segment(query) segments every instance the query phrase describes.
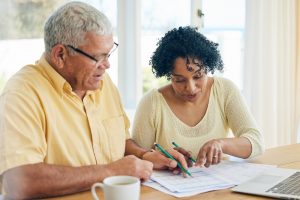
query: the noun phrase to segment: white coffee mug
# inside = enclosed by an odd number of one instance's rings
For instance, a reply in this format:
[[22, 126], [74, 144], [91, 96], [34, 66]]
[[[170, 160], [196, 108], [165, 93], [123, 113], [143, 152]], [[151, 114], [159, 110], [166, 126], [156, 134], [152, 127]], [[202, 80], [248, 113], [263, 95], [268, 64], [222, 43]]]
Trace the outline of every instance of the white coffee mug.
[[108, 177], [104, 179], [103, 183], [94, 183], [91, 189], [92, 195], [95, 200], [99, 200], [98, 195], [97, 197], [96, 189], [97, 187], [101, 188], [104, 192], [104, 196], [106, 200], [139, 200], [140, 194], [140, 181], [138, 178], [131, 176], [111, 176], [113, 177]]

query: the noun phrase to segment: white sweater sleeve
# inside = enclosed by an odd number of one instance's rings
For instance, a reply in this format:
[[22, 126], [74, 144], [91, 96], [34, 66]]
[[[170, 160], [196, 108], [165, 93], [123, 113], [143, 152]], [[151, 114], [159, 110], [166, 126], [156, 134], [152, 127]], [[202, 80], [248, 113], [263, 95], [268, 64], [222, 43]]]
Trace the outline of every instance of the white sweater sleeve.
[[244, 98], [239, 90], [231, 81], [227, 80], [228, 81], [224, 81], [224, 86], [223, 90], [225, 90], [224, 95], [225, 111], [229, 126], [236, 137], [244, 137], [248, 139], [251, 143], [252, 147], [252, 152], [250, 156], [251, 157], [261, 154], [264, 150], [264, 145], [263, 138], [259, 130], [255, 120], [247, 106]]

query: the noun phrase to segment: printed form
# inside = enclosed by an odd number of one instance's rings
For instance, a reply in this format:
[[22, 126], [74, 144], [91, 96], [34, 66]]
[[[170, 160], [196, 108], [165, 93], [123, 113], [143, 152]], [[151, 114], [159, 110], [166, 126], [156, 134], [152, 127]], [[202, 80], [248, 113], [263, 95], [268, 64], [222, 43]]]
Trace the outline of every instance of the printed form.
[[151, 177], [151, 181], [148, 181], [142, 184], [177, 197], [184, 197], [210, 191], [224, 189], [232, 187], [252, 178], [265, 170], [276, 166], [271, 165], [253, 164], [244, 162], [222, 161], [220, 164], [212, 166], [208, 168], [204, 168], [196, 167], [189, 168], [189, 172], [191, 173], [193, 177], [187, 177], [185, 178], [181, 175], [175, 175], [169, 171], [154, 171]]

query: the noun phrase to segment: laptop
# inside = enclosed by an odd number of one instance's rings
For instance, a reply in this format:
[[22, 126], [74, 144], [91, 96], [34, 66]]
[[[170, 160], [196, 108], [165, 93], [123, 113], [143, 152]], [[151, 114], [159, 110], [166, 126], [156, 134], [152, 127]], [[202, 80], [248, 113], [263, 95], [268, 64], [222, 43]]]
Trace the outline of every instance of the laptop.
[[277, 168], [272, 168], [274, 169], [269, 169], [258, 176], [243, 183], [233, 188], [232, 187], [232, 191], [242, 193], [271, 197], [285, 199], [300, 199], [300, 170], [289, 169]]

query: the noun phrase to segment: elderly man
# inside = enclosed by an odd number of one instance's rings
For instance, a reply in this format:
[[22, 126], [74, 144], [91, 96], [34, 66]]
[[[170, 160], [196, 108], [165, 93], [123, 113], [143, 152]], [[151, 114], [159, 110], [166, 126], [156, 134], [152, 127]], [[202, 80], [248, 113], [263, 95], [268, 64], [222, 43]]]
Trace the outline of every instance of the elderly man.
[[[0, 169], [2, 188], [2, 193], [13, 199], [23, 199], [56, 196], [88, 190], [94, 182], [100, 182], [106, 177], [114, 175], [131, 175], [146, 180], [150, 177], [153, 167], [158, 169], [170, 167], [175, 168], [177, 163], [157, 153], [148, 153], [149, 151], [139, 147], [130, 139], [129, 130], [129, 122], [124, 110], [117, 90], [106, 71], [110, 66], [108, 59], [118, 45], [113, 39], [112, 27], [107, 17], [96, 9], [84, 3], [72, 2], [64, 5], [54, 12], [46, 22], [44, 29], [45, 53], [34, 65], [27, 65], [9, 80], [0, 98]], [[183, 156], [174, 150], [169, 151], [187, 167]], [[149, 161], [141, 160], [146, 157]]]

